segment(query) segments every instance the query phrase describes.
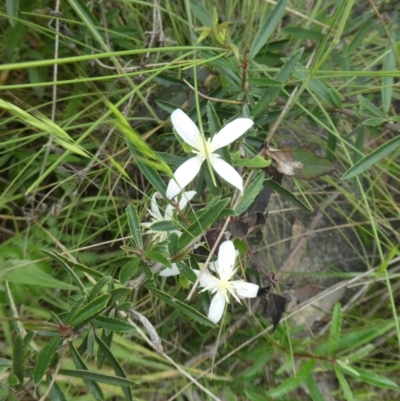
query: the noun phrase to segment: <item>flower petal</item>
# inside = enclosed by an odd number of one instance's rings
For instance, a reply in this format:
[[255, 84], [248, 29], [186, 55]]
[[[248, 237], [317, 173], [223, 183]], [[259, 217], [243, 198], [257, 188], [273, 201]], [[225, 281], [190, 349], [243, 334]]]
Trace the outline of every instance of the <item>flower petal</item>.
[[192, 120], [180, 109], [176, 109], [171, 115], [171, 119], [173, 126], [178, 134], [186, 143], [195, 148], [198, 149], [201, 142], [201, 135], [199, 130]]
[[238, 189], [243, 194], [243, 180], [239, 173], [230, 165], [223, 160], [217, 157], [213, 156], [211, 158], [211, 163], [216, 172], [226, 181]]
[[187, 185], [193, 180], [198, 173], [201, 167], [203, 161], [203, 157], [196, 156], [191, 158], [185, 162], [176, 170], [174, 174], [174, 178], [169, 181], [166, 193], [167, 198], [171, 199], [178, 195], [183, 189]]
[[159, 207], [156, 199], [160, 197], [161, 196], [160, 193], [156, 192], [155, 192], [152, 197], [151, 200], [151, 215], [156, 219], [160, 221], [161, 220], [163, 220], [163, 218], [159, 209]]
[[[216, 292], [215, 291], [218, 287], [220, 280], [209, 272], [210, 271], [206, 270], [201, 274], [199, 285], [212, 292]], [[199, 270], [193, 269], [197, 276], [199, 276], [200, 272]]]
[[252, 298], [256, 297], [259, 289], [259, 286], [255, 284], [241, 281], [239, 282], [232, 282], [232, 286], [236, 295], [240, 298]]
[[218, 132], [212, 139], [211, 144], [213, 151], [220, 148], [228, 145], [233, 142], [245, 133], [249, 129], [253, 126], [254, 122], [250, 119], [246, 118], [239, 118], [229, 123]]
[[173, 214], [173, 212], [175, 208], [170, 204], [168, 204], [165, 210], [164, 220], [172, 220]]
[[176, 263], [172, 263], [172, 268], [167, 268], [161, 271], [159, 275], [163, 277], [168, 277], [178, 275], [180, 274], [180, 272], [178, 268]]
[[226, 299], [224, 293], [221, 291], [217, 291], [212, 300], [210, 304], [209, 310], [208, 317], [212, 322], [217, 323], [218, 323], [222, 316], [225, 308]]
[[181, 199], [179, 203], [179, 209], [182, 210], [186, 207], [187, 203], [196, 195], [196, 191], [188, 191], [183, 193]]
[[229, 281], [232, 276], [234, 272], [234, 267], [236, 255], [235, 249], [234, 245], [232, 241], [225, 241], [220, 245], [218, 255], [218, 263], [216, 266], [217, 272], [219, 276], [222, 281]]

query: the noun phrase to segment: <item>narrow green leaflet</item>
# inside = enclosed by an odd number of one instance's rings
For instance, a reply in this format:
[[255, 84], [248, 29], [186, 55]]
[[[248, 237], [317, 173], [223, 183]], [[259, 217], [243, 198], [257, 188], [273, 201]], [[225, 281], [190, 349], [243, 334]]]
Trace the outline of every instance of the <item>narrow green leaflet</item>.
[[91, 320], [94, 317], [104, 310], [111, 296], [110, 294], [103, 294], [97, 298], [87, 304], [74, 315], [70, 320], [68, 324], [74, 327], [80, 325], [84, 324]]
[[22, 336], [19, 334], [15, 336], [13, 344], [12, 370], [18, 380], [20, 385], [19, 387], [23, 385], [24, 380], [25, 368], [25, 352], [26, 348], [23, 341]]
[[[382, 101], [382, 106], [384, 114], [388, 114], [392, 101], [393, 87], [394, 79], [393, 75], [387, 75], [382, 78], [382, 85], [381, 89]], [[384, 59], [382, 70], [389, 72], [394, 72], [396, 69], [396, 57], [394, 53], [394, 50], [389, 42], [388, 43], [387, 47], [388, 53]], [[394, 34], [392, 34], [392, 38], [394, 39], [393, 44], [397, 39], [393, 38]]]
[[106, 285], [112, 280], [112, 277], [110, 276], [106, 276], [97, 281], [97, 282], [93, 287], [89, 294], [88, 301], [90, 302], [96, 298], [99, 293], [103, 288]]
[[328, 343], [329, 347], [329, 356], [333, 356], [336, 350], [339, 340], [341, 330], [342, 318], [342, 313], [341, 306], [339, 302], [336, 302], [334, 308], [332, 317], [332, 321], [330, 331], [329, 339]]
[[[299, 61], [303, 53], [304, 48], [300, 48], [287, 60], [275, 77], [275, 80], [285, 83], [289, 80], [293, 73], [297, 64]], [[268, 104], [272, 102], [276, 98], [280, 92], [283, 86], [278, 86], [274, 85], [266, 89], [263, 95], [259, 98], [257, 105], [253, 109], [251, 114], [254, 116], [257, 116], [263, 112]]]
[[325, 401], [325, 399], [321, 392], [317, 383], [312, 375], [310, 375], [306, 378], [305, 383], [310, 393], [310, 395], [312, 399], [312, 401]]
[[83, 380], [89, 380], [93, 382], [97, 382], [106, 384], [108, 385], [117, 386], [132, 387], [138, 384], [128, 379], [114, 376], [110, 376], [103, 374], [92, 372], [85, 370], [78, 370], [60, 369], [59, 373], [71, 377], [75, 377], [79, 378]]
[[263, 168], [267, 167], [271, 164], [271, 160], [267, 160], [263, 157], [259, 155], [257, 155], [251, 159], [247, 159], [243, 158], [240, 156], [240, 152], [238, 151], [231, 155], [232, 159], [232, 164], [235, 166], [242, 166], [250, 168]]
[[50, 340], [41, 350], [38, 355], [33, 372], [33, 382], [37, 387], [41, 381], [43, 376], [46, 372], [54, 355], [56, 352], [58, 347], [62, 340], [62, 338], [59, 334]]
[[[115, 373], [118, 377], [127, 378], [127, 377], [123, 369], [108, 346], [97, 335], [95, 335], [95, 339], [99, 347], [107, 358]], [[132, 394], [128, 386], [122, 386], [122, 392], [124, 393], [125, 399], [129, 401], [132, 400]]]
[[279, 398], [292, 391], [303, 383], [312, 372], [314, 366], [315, 360], [310, 360], [303, 364], [298, 372], [293, 376], [286, 380], [276, 388], [271, 390], [267, 392], [268, 397], [273, 398]]
[[[97, 401], [101, 401], [105, 399], [102, 391], [99, 385], [96, 381], [89, 378], [86, 378], [82, 376], [77, 376], [82, 378], [87, 388]], [[81, 372], [83, 371], [88, 373], [87, 368], [81, 356], [71, 342], [69, 346], [69, 350], [74, 363], [76, 367], [79, 371], [77, 372]]]
[[257, 176], [251, 183], [248, 188], [244, 191], [244, 194], [236, 208], [235, 211], [239, 216], [248, 209], [248, 208], [253, 202], [256, 197], [260, 192], [263, 188], [263, 184], [265, 179], [265, 175], [264, 172], [260, 172]]
[[[134, 158], [134, 160], [138, 167], [146, 178], [150, 183], [162, 196], [166, 197], [166, 186], [164, 182], [158, 173], [156, 169], [151, 166], [143, 161], [141, 155], [137, 152], [132, 144], [127, 140], [128, 147]], [[173, 165], [169, 161], [168, 164]]]
[[[6, 0], [6, 11], [9, 16], [12, 17], [16, 18], [18, 15], [19, 4], [19, 0]], [[12, 27], [14, 27], [16, 26], [16, 22], [13, 18], [9, 18], [9, 22]]]
[[351, 390], [349, 385], [346, 380], [341, 370], [335, 366], [334, 369], [335, 373], [341, 387], [346, 400], [347, 401], [354, 401], [354, 398]]
[[49, 375], [47, 378], [46, 383], [48, 386], [52, 383], [51, 389], [49, 394], [50, 398], [51, 401], [68, 401], [67, 397], [65, 395], [58, 384], [57, 385], [57, 381], [52, 382], [52, 377]]
[[140, 258], [133, 256], [132, 259], [123, 266], [119, 274], [119, 279], [121, 284], [124, 285], [128, 282], [137, 271], [139, 267], [141, 260]]
[[279, 0], [269, 16], [261, 27], [254, 40], [251, 46], [249, 53], [249, 58], [253, 60], [260, 50], [266, 43], [284, 14], [285, 10], [288, 0]]
[[176, 225], [171, 221], [167, 220], [163, 220], [165, 221], [161, 221], [153, 223], [150, 227], [151, 230], [154, 231], [171, 231], [180, 230], [181, 228], [180, 226]]
[[136, 208], [133, 204], [129, 204], [126, 210], [127, 217], [130, 230], [135, 244], [138, 249], [143, 249], [143, 241], [142, 239], [140, 223]]
[[180, 238], [179, 246], [181, 250], [187, 246], [192, 240], [200, 235], [206, 231], [218, 218], [220, 214], [225, 208], [229, 202], [229, 199], [222, 199], [216, 197], [208, 204], [206, 208], [198, 212], [197, 216], [198, 216], [197, 220], [189, 227], [184, 231]]
[[314, 210], [310, 208], [296, 197], [296, 196], [289, 191], [273, 180], [264, 180], [264, 185], [270, 188], [275, 191], [283, 197], [291, 202], [303, 210], [312, 213], [313, 211]]
[[152, 250], [146, 250], [145, 253], [146, 258], [160, 263], [167, 267], [171, 268], [171, 263], [167, 257], [159, 252]]
[[182, 302], [170, 295], [164, 292], [154, 288], [150, 290], [155, 296], [186, 316], [201, 324], [214, 328], [218, 326], [211, 321], [202, 314], [193, 308]]
[[134, 327], [127, 322], [122, 320], [105, 316], [98, 316], [94, 319], [93, 320], [93, 324], [97, 327], [103, 328], [110, 331], [117, 332], [127, 332], [135, 330]]
[[400, 135], [398, 135], [376, 149], [371, 153], [360, 160], [356, 163], [348, 170], [347, 170], [340, 179], [345, 180], [357, 176], [377, 163], [391, 152], [395, 150], [400, 147]]
[[214, 108], [211, 102], [209, 100], [207, 103], [207, 115], [209, 132], [211, 136], [211, 137], [220, 131], [221, 127], [218, 117]]
[[367, 111], [372, 115], [376, 117], [384, 117], [384, 115], [380, 109], [378, 108], [373, 104], [366, 98], [361, 95], [357, 95], [357, 98], [360, 104], [360, 106], [361, 110], [366, 111]]
[[69, 265], [64, 258], [55, 251], [51, 252], [47, 250], [43, 249], [42, 251], [53, 258], [55, 260], [62, 266], [73, 279], [82, 292], [86, 293], [86, 289], [85, 287], [79, 278], [74, 271]]

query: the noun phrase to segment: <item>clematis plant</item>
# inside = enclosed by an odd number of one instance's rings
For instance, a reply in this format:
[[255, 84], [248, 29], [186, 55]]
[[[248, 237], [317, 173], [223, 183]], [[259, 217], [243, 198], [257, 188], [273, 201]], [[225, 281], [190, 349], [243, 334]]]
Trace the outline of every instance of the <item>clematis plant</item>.
[[[155, 192], [151, 199], [151, 207], [148, 211], [151, 217], [151, 222], [143, 222], [142, 226], [149, 231], [146, 232], [149, 234], [153, 234], [153, 237], [156, 242], [161, 242], [167, 239], [169, 234], [175, 233], [179, 236], [181, 232], [177, 230], [168, 232], [166, 231], [155, 231], [151, 229], [152, 225], [157, 222], [167, 221], [171, 221], [173, 216], [174, 207], [170, 204], [166, 206], [165, 212], [163, 217], [157, 202], [157, 199], [163, 199], [162, 195], [158, 192]], [[180, 210], [183, 210], [187, 205], [190, 200], [196, 195], [196, 191], [187, 191], [182, 194], [181, 199], [178, 204]]]
[[[218, 255], [218, 260], [214, 263], [212, 267], [216, 271], [218, 278], [206, 270], [202, 274], [200, 278], [200, 286], [205, 288], [201, 291], [207, 290], [214, 294], [209, 309], [208, 318], [215, 323], [219, 322], [223, 314], [226, 303], [229, 303], [229, 293], [240, 303], [240, 299], [247, 298], [253, 298], [257, 296], [259, 288], [258, 285], [240, 280], [231, 281], [236, 271], [234, 268], [236, 256], [237, 254], [234, 245], [232, 241], [225, 241], [220, 245]], [[199, 275], [200, 271], [194, 270], [195, 273]]]
[[171, 199], [178, 195], [195, 177], [199, 172], [202, 164], [208, 157], [212, 167], [217, 173], [222, 178], [243, 193], [243, 179], [235, 169], [229, 164], [220, 158], [216, 151], [221, 148], [226, 146], [233, 142], [245, 133], [249, 129], [254, 125], [253, 120], [246, 118], [239, 118], [229, 123], [224, 127], [211, 139], [205, 140], [202, 136], [199, 130], [192, 120], [181, 110], [177, 109], [171, 115], [171, 119], [173, 126], [180, 137], [188, 144], [195, 149], [193, 152], [196, 156], [188, 160], [178, 167], [168, 185], [166, 193], [168, 199]]

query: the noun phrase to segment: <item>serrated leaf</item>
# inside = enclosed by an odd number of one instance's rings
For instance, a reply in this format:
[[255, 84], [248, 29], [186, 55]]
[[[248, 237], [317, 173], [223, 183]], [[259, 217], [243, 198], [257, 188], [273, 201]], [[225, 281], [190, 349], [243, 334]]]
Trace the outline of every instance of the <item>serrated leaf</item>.
[[270, 188], [275, 191], [283, 197], [291, 202], [297, 206], [301, 209], [310, 213], [314, 210], [310, 208], [296, 197], [296, 196], [289, 191], [273, 180], [265, 180], [264, 185]]
[[197, 213], [197, 218], [195, 222], [184, 231], [180, 238], [179, 245], [180, 250], [184, 249], [195, 238], [199, 236], [207, 230], [218, 218], [220, 214], [225, 208], [229, 202], [229, 199], [222, 199], [222, 201], [219, 197], [215, 197], [207, 206], [207, 207]]
[[133, 204], [129, 204], [127, 208], [126, 207], [126, 211], [128, 222], [129, 227], [135, 244], [138, 249], [143, 249], [143, 243], [141, 231], [140, 223], [138, 215], [136, 208]]
[[132, 260], [131, 260], [122, 267], [119, 276], [120, 283], [123, 285], [127, 283], [137, 271], [139, 267], [141, 260], [140, 258], [136, 257], [132, 257]]
[[252, 44], [248, 55], [249, 59], [254, 59], [254, 58], [265, 44], [281, 19], [285, 11], [288, 0], [279, 0], [274, 8], [261, 27], [254, 40]]
[[291, 377], [278, 386], [278, 387], [267, 392], [267, 396], [271, 398], [279, 398], [292, 391], [303, 383], [311, 373], [313, 369], [315, 362], [314, 360], [309, 360], [307, 363], [303, 363], [299, 371], [297, 371], [296, 375]]
[[398, 137], [393, 138], [387, 142], [376, 149], [368, 155], [364, 157], [356, 163], [349, 169], [345, 172], [341, 178], [341, 180], [345, 180], [356, 176], [360, 174], [371, 167], [379, 162], [383, 158], [393, 151], [400, 147], [400, 136], [396, 136]]
[[171, 263], [167, 257], [159, 252], [152, 250], [146, 250], [145, 253], [146, 258], [160, 263], [169, 268], [172, 266]]
[[[97, 335], [95, 335], [95, 339], [99, 347], [105, 355], [113, 369], [115, 373], [118, 377], [121, 377], [126, 379], [127, 377], [123, 369], [106, 343], [101, 340]], [[132, 394], [130, 388], [127, 386], [122, 386], [122, 392], [124, 393], [125, 399], [129, 401], [132, 400]]]
[[342, 313], [341, 306], [339, 302], [336, 302], [334, 308], [332, 316], [332, 319], [328, 345], [329, 343], [329, 348], [328, 355], [333, 356], [337, 348], [337, 347], [339, 340], [341, 330], [342, 318]]
[[41, 381], [43, 376], [46, 372], [54, 355], [56, 352], [58, 347], [62, 340], [61, 336], [57, 335], [50, 340], [41, 350], [38, 355], [33, 372], [33, 382], [37, 387]]
[[68, 324], [74, 327], [81, 325], [89, 321], [104, 310], [111, 296], [110, 294], [103, 294], [87, 304], [76, 313], [70, 320]]
[[97, 316], [94, 320], [93, 318], [93, 323], [96, 327], [100, 327], [107, 330], [114, 332], [126, 332], [134, 330], [134, 327], [127, 322], [123, 320], [118, 319], [105, 316]]
[[125, 378], [118, 377], [114, 376], [110, 376], [103, 374], [92, 372], [85, 370], [80, 370], [60, 369], [59, 373], [66, 376], [79, 378], [83, 380], [89, 380], [93, 382], [103, 383], [108, 385], [117, 386], [130, 387], [137, 386], [137, 383]]
[[209, 319], [199, 312], [193, 308], [182, 302], [170, 295], [164, 292], [154, 288], [150, 290], [155, 296], [163, 301], [181, 313], [199, 323], [213, 328], [217, 327], [217, 325], [209, 320]]
[[25, 352], [26, 348], [23, 341], [22, 336], [19, 334], [15, 336], [13, 343], [12, 370], [18, 380], [20, 385], [19, 387], [23, 386], [24, 381], [25, 367]]
[[[82, 378], [87, 388], [97, 401], [101, 401], [105, 399], [102, 391], [96, 380], [79, 376], [78, 377]], [[69, 350], [74, 363], [80, 373], [81, 371], [87, 372], [87, 368], [81, 356], [71, 342], [69, 346]]]
[[245, 191], [244, 194], [236, 208], [235, 211], [239, 216], [246, 211], [263, 188], [263, 183], [265, 179], [265, 175], [262, 171], [251, 183]]

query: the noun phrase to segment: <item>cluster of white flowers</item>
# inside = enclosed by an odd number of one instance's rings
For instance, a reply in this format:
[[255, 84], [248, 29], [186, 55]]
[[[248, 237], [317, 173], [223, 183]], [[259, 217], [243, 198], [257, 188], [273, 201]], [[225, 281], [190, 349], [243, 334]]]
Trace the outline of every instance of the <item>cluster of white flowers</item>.
[[[205, 140], [197, 127], [189, 117], [181, 110], [177, 109], [171, 114], [171, 121], [176, 132], [185, 142], [193, 148], [196, 155], [183, 163], [175, 172], [174, 177], [170, 180], [166, 192], [167, 199], [172, 200], [176, 204], [178, 196], [183, 190], [195, 177], [199, 172], [204, 160], [208, 159], [212, 167], [220, 177], [243, 193], [243, 179], [235, 169], [221, 158], [215, 151], [228, 145], [237, 139], [253, 126], [253, 120], [246, 118], [238, 118], [224, 126], [212, 139]], [[206, 269], [203, 271], [193, 270], [200, 277], [199, 282], [204, 291], [210, 291], [213, 295], [208, 314], [208, 318], [215, 323], [219, 322], [223, 314], [226, 305], [229, 301], [229, 294], [240, 303], [240, 299], [257, 297], [259, 286], [242, 280], [232, 280], [236, 271], [234, 267], [237, 254], [233, 242], [229, 240], [222, 243], [219, 248], [217, 261], [209, 263], [209, 268], [215, 275]], [[170, 203], [166, 208], [163, 216], [157, 203], [157, 199], [163, 199], [162, 195], [157, 192], [152, 197], [150, 211], [151, 221], [142, 224], [153, 236], [154, 241], [165, 241], [168, 237], [168, 231], [154, 231], [150, 228], [155, 222], [172, 221], [174, 208]], [[191, 199], [196, 195], [195, 191], [182, 192], [181, 199], [178, 203], [179, 210], [183, 210]], [[173, 263], [171, 268], [167, 268], [161, 271], [160, 275], [166, 277], [180, 274], [177, 265]], [[181, 232], [176, 229], [175, 233], [179, 236]]]

